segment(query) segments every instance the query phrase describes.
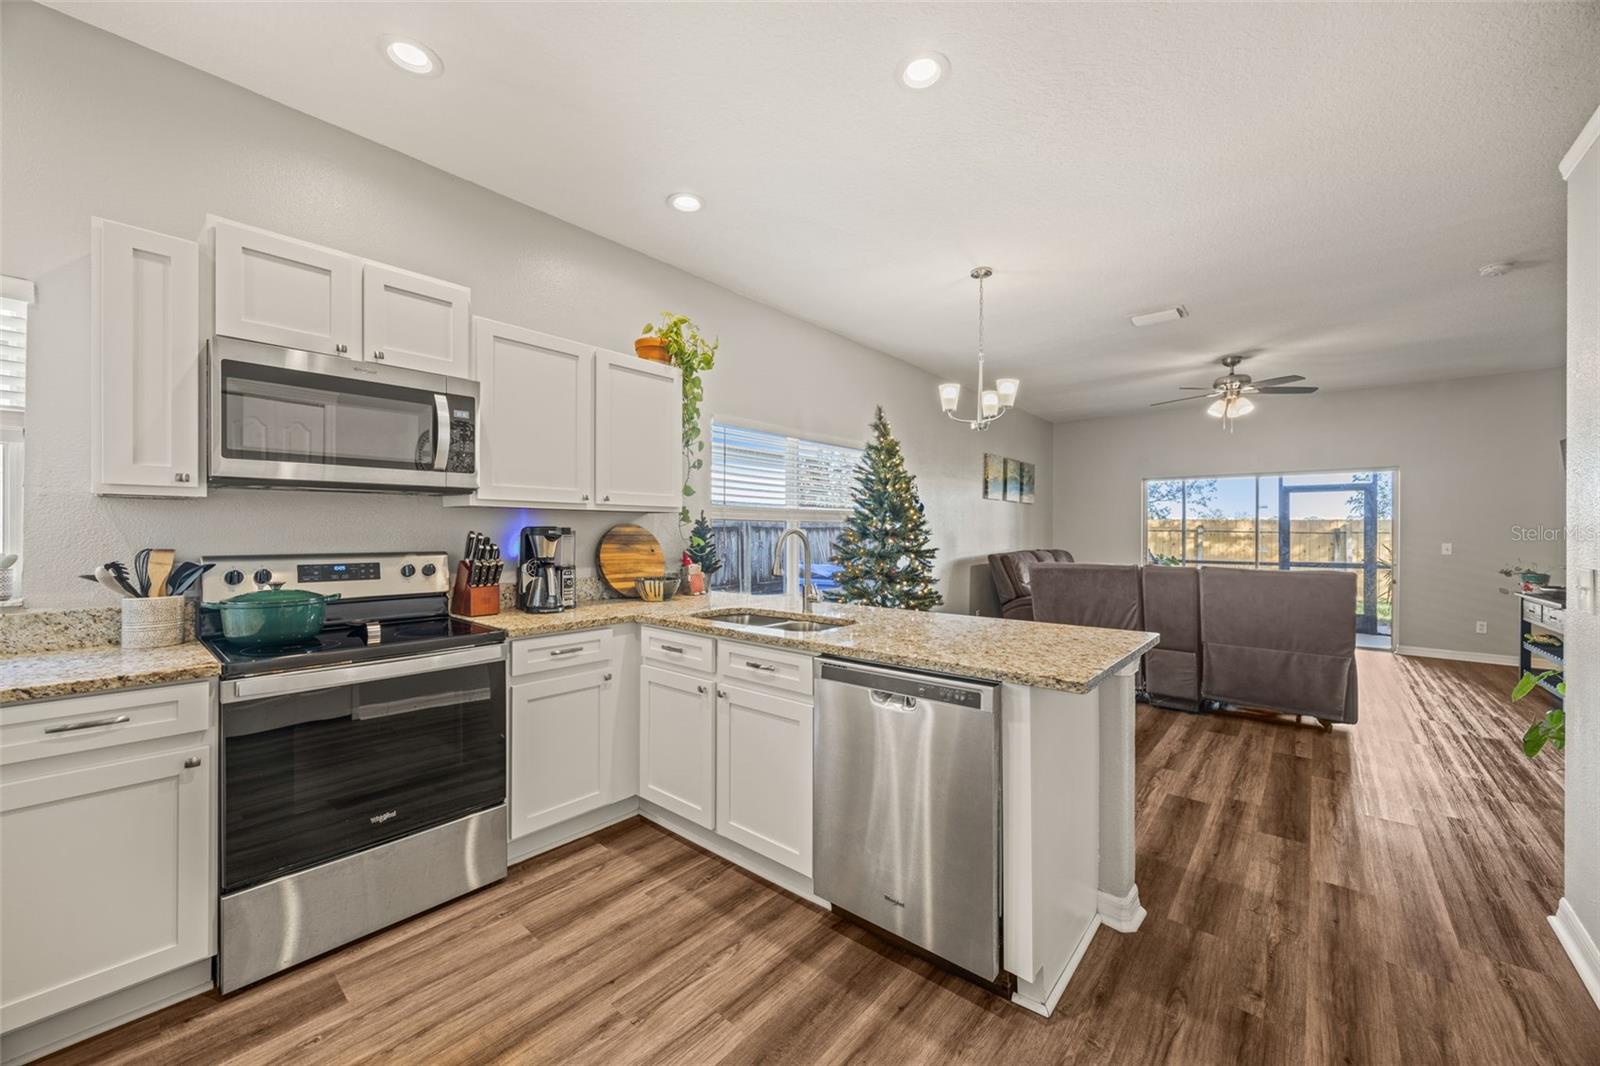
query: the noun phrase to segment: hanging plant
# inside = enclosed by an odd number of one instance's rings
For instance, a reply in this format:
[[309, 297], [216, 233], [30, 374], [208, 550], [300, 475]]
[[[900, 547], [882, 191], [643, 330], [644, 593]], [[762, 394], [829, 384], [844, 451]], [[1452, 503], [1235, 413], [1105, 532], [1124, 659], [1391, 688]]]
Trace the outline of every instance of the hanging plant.
[[701, 375], [714, 367], [719, 341], [715, 339], [707, 341], [697, 326], [686, 316], [663, 311], [660, 323], [644, 325], [642, 332], [646, 337], [653, 336], [664, 342], [672, 364], [680, 369], [682, 376], [682, 446], [684, 457], [684, 503], [679, 512], [680, 525], [688, 526], [692, 520], [687, 500], [695, 494], [691, 483], [694, 472], [704, 467], [703, 453], [705, 446], [701, 430], [701, 408], [705, 391]]

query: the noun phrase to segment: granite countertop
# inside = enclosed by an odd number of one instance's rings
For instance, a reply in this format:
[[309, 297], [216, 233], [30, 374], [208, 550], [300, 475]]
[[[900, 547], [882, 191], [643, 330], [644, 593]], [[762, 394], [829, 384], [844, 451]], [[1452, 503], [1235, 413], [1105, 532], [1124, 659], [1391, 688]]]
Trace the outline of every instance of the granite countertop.
[[218, 662], [202, 644], [191, 642], [157, 649], [127, 650], [117, 646], [73, 649], [0, 657], [0, 704], [5, 704], [83, 694], [121, 688], [162, 684], [216, 677], [221, 672]]
[[1159, 637], [1153, 633], [1072, 626], [983, 617], [832, 604], [813, 605], [815, 616], [851, 620], [853, 624], [824, 632], [794, 633], [737, 628], [695, 616], [704, 611], [746, 608], [799, 617], [795, 598], [712, 594], [649, 604], [635, 599], [586, 602], [571, 610], [553, 614], [532, 614], [511, 610], [471, 620], [504, 630], [511, 639], [576, 631], [634, 622], [804, 652], [1084, 694], [1155, 645]]

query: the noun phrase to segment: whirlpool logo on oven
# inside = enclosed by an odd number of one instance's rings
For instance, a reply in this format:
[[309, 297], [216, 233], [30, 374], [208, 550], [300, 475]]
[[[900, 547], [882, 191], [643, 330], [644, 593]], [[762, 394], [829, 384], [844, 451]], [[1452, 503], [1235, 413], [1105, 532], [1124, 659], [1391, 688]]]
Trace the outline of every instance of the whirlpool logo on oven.
[[394, 818], [397, 817], [397, 810], [392, 809], [370, 817], [369, 822], [374, 825], [381, 825]]

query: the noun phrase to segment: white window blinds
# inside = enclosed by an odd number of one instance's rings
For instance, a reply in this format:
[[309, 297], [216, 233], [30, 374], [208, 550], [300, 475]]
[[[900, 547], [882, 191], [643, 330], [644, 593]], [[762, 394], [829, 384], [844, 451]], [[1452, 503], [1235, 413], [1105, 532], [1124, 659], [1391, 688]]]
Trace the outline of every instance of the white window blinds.
[[862, 450], [716, 422], [712, 425], [712, 506], [727, 508], [752, 508], [794, 510], [844, 510], [850, 507], [856, 469], [862, 457]]
[[25, 380], [27, 337], [27, 302], [7, 296], [0, 296], [0, 409], [21, 410], [25, 405]]

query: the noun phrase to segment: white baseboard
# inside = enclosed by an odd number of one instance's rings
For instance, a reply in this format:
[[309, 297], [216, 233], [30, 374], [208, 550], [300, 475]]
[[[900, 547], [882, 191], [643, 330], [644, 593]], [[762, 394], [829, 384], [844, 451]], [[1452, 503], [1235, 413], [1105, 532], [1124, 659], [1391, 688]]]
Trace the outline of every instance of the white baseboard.
[[1485, 653], [1456, 650], [1410, 646], [1398, 646], [1394, 649], [1396, 654], [1411, 657], [1433, 658], [1467, 662], [1517, 667], [1520, 661], [1518, 655], [1510, 654]]
[[1563, 897], [1559, 903], [1556, 913], [1548, 919], [1562, 945], [1596, 1004], [1600, 1008], [1600, 951], [1567, 899]]
[[208, 958], [6, 1033], [0, 1039], [0, 1062], [7, 1066], [19, 1066], [155, 1011], [208, 991], [212, 988], [212, 958]]
[[1119, 897], [1102, 891], [1098, 893], [1098, 912], [1102, 922], [1109, 928], [1122, 933], [1132, 933], [1139, 928], [1147, 914], [1140, 901], [1137, 885], [1134, 885], [1125, 896]]
[[516, 864], [625, 820], [639, 813], [638, 797], [629, 797], [625, 799], [513, 840], [508, 844], [508, 865]]
[[1019, 980], [1018, 989], [1013, 993], [1012, 1002], [1020, 1007], [1047, 1018], [1052, 1014], [1093, 939], [1096, 930], [1105, 922], [1098, 912], [1091, 920], [1060, 973], [1040, 998], [1038, 986]]

